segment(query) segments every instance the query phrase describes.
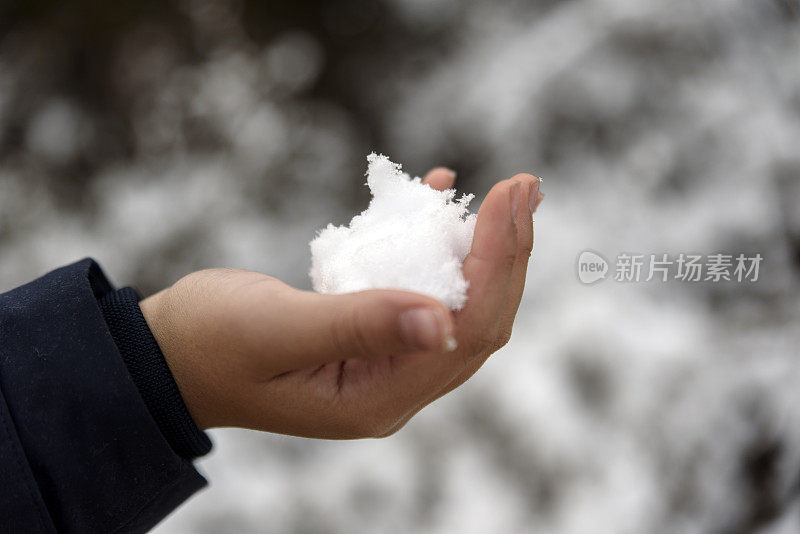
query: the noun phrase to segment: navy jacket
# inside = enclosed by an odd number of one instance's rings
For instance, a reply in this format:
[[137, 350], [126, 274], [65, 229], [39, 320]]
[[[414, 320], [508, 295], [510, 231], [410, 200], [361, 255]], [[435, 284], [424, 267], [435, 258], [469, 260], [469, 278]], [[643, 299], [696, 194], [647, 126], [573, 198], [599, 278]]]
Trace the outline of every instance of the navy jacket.
[[138, 295], [130, 288], [115, 291], [94, 261], [87, 259], [54, 271], [30, 283], [0, 295], [0, 533], [109, 533], [146, 531], [206, 483], [190, 461], [210, 449], [208, 438], [194, 426], [162, 355], [138, 307]]

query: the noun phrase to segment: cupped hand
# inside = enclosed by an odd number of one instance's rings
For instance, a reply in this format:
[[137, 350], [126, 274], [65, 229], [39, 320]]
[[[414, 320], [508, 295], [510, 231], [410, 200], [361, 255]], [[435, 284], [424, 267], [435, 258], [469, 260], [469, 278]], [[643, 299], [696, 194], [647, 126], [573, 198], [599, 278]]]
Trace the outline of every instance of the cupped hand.
[[[194, 421], [202, 428], [234, 426], [308, 437], [343, 439], [387, 436], [397, 431], [421, 408], [465, 382], [494, 352], [508, 342], [524, 286], [527, 266], [533, 243], [532, 213], [542, 199], [538, 179], [526, 173], [495, 184], [480, 207], [471, 250], [463, 265], [464, 274], [469, 283], [468, 300], [463, 310], [453, 313], [432, 297], [406, 291], [371, 290], [341, 295], [325, 295], [295, 289], [274, 278], [256, 272], [226, 269], [203, 270], [186, 276], [172, 286], [140, 302], [142, 311], [162, 350]], [[424, 181], [438, 190], [453, 186], [454, 173], [441, 168], [429, 172]]]

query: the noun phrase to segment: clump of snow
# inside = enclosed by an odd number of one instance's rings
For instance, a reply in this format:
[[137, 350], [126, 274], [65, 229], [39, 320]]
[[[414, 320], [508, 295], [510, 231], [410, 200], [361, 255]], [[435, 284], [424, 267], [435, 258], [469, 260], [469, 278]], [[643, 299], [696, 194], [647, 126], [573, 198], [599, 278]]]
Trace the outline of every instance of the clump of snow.
[[312, 256], [311, 276], [314, 289], [319, 292], [337, 294], [377, 288], [409, 290], [429, 295], [440, 300], [451, 309], [457, 310], [465, 306], [468, 283], [462, 274], [462, 264], [471, 247], [476, 217], [468, 212], [468, 204], [475, 196], [467, 193], [455, 201], [456, 190], [438, 191], [421, 182], [420, 178], [412, 178], [386, 156], [373, 153], [368, 156], [367, 184], [373, 197], [367, 209], [352, 219], [349, 226], [328, 225], [310, 244]]

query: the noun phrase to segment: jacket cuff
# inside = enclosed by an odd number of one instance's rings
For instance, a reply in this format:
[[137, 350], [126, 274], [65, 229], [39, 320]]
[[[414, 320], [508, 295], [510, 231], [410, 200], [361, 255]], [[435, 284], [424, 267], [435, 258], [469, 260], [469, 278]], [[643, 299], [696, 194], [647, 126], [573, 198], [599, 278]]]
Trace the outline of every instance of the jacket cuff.
[[0, 532], [145, 532], [207, 483], [190, 461], [176, 454], [151, 414], [122, 359], [97, 302], [113, 289], [96, 263], [88, 258], [54, 271], [30, 283], [0, 295], [0, 469]]
[[164, 356], [145, 319], [138, 304], [140, 299], [137, 291], [129, 286], [109, 293], [97, 300], [113, 339], [146, 406], [173, 450], [182, 458], [191, 459], [207, 454], [212, 446], [209, 437], [196, 426], [185, 404]]

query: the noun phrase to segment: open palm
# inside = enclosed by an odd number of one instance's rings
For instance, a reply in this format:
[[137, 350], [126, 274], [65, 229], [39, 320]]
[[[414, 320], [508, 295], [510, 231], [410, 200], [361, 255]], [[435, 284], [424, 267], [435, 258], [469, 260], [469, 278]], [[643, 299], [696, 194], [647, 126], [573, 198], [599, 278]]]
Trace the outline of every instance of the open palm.
[[[166, 357], [189, 408], [199, 427], [238, 426], [301, 436], [339, 439], [386, 436], [398, 430], [421, 408], [463, 383], [499, 348], [507, 343], [522, 294], [533, 240], [532, 212], [541, 200], [538, 179], [525, 173], [495, 184], [480, 207], [471, 251], [464, 262], [464, 274], [469, 283], [467, 306], [453, 314], [431, 297], [405, 291], [373, 290], [343, 295], [323, 295], [294, 289], [276, 279], [256, 272], [218, 269], [195, 272], [140, 305]], [[404, 310], [423, 309], [434, 313], [437, 325], [429, 325], [421, 339], [412, 339], [399, 325]], [[434, 169], [423, 180], [433, 188], [451, 188], [454, 176], [444, 169]], [[444, 340], [451, 335], [458, 341], [455, 350], [445, 348]]]

